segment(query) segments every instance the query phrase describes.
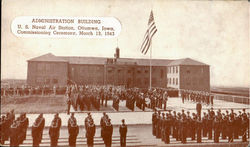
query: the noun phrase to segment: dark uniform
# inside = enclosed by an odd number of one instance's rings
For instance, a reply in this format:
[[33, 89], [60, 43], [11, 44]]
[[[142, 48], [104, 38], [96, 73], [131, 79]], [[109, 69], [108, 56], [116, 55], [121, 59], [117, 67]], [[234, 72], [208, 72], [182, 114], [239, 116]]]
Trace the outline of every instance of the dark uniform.
[[160, 112], [158, 112], [158, 114], [156, 118], [156, 138], [160, 138], [161, 136], [161, 123], [160, 119], [161, 121]]
[[186, 143], [187, 131], [187, 121], [185, 116], [184, 116], [181, 121], [181, 130], [182, 134], [181, 135], [182, 139], [181, 141], [184, 145]]
[[76, 140], [79, 133], [79, 125], [78, 127], [77, 122], [74, 116], [71, 116], [68, 121], [68, 126], [69, 140], [68, 139], [69, 143], [69, 146], [71, 147], [75, 147], [76, 145]]
[[201, 135], [202, 129], [202, 122], [200, 118], [201, 117], [199, 117], [196, 122], [196, 124], [197, 130], [196, 128], [197, 132], [197, 143], [201, 143], [202, 141], [202, 133]]
[[155, 137], [156, 133], [156, 128], [157, 116], [157, 112], [155, 111], [152, 115], [152, 133]]
[[67, 113], [69, 116], [70, 111], [71, 101], [69, 97], [68, 96], [67, 103]]
[[93, 147], [94, 143], [94, 139], [96, 127], [92, 120], [90, 120], [87, 124], [87, 128], [86, 133], [87, 143], [88, 147]]
[[208, 139], [212, 139], [212, 129], [213, 123], [213, 119], [211, 115], [209, 115], [208, 118], [207, 123], [208, 135]]
[[165, 136], [164, 142], [168, 144], [170, 143], [170, 139], [171, 125], [171, 120], [169, 115], [167, 115], [166, 118], [164, 125], [165, 126], [164, 129], [165, 129], [164, 134], [165, 132], [164, 138]]
[[227, 128], [228, 132], [227, 130], [228, 136], [228, 142], [233, 142], [233, 128], [232, 130], [233, 126], [233, 123], [234, 121], [232, 117], [229, 117], [227, 124], [228, 127]]
[[218, 117], [215, 117], [213, 124], [214, 124], [214, 141], [215, 143], [219, 143], [220, 129], [220, 123]]
[[113, 127], [113, 126], [110, 121], [110, 119], [107, 119], [109, 120], [105, 122], [106, 124], [104, 128], [104, 142], [106, 147], [111, 147], [112, 141]]
[[54, 119], [52, 122], [51, 127], [50, 125], [49, 131], [50, 141], [51, 139], [50, 143], [51, 147], [56, 147], [58, 143], [59, 135], [59, 129], [58, 122]]
[[247, 142], [247, 129], [249, 125], [248, 122], [249, 121], [246, 115], [244, 117], [243, 115], [242, 123], [242, 127], [243, 133], [242, 138], [242, 142]]
[[21, 145], [26, 138], [27, 129], [29, 125], [29, 121], [27, 117], [26, 118], [26, 114], [22, 114], [21, 117], [20, 121], [20, 125], [21, 131], [20, 129], [21, 133], [20, 143]]
[[124, 120], [122, 120], [122, 126], [121, 124], [119, 128], [120, 138], [120, 143], [121, 147], [126, 147], [126, 143], [127, 129], [127, 125], [126, 125]]
[[38, 140], [40, 139], [39, 136], [40, 136], [39, 123], [38, 119], [37, 119], [32, 126], [32, 130], [31, 133], [33, 140], [33, 146], [35, 147], [39, 146], [40, 141]]
[[10, 134], [11, 132], [10, 137], [10, 146], [15, 146], [13, 147], [19, 146], [19, 142], [18, 138], [19, 140], [18, 136], [20, 132], [19, 131], [17, 121], [13, 121], [13, 123], [10, 128]]
[[3, 146], [5, 141], [5, 137], [6, 123], [5, 116], [2, 116], [0, 122], [0, 142]]
[[200, 102], [199, 101], [196, 105], [197, 114], [200, 118], [201, 116], [201, 112], [202, 106]]
[[107, 121], [107, 116], [105, 112], [104, 111], [103, 116], [100, 121], [101, 131], [101, 136], [103, 139], [104, 141], [104, 128], [106, 123], [104, 122]]

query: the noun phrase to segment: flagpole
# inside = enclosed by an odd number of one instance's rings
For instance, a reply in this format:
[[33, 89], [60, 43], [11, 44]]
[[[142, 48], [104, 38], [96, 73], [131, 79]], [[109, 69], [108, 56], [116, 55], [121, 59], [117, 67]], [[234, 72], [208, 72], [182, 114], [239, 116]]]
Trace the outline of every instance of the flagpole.
[[150, 91], [152, 87], [152, 61], [151, 63], [152, 55], [152, 42], [151, 40], [150, 47]]

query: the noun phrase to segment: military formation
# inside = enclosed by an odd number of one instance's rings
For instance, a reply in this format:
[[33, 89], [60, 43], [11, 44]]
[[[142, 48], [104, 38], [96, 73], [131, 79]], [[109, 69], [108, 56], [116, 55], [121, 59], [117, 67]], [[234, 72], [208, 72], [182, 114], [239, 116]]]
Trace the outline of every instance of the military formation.
[[8, 112], [5, 117], [5, 115], [2, 115], [0, 125], [1, 130], [0, 133], [1, 137], [0, 135], [1, 144], [4, 144], [8, 139], [10, 142], [10, 146], [18, 146], [18, 145], [23, 143], [23, 142], [26, 138], [26, 134], [29, 123], [29, 121], [25, 113], [21, 114], [19, 117], [15, 118], [14, 110], [11, 110], [11, 112]]
[[203, 137], [207, 137], [207, 139], [211, 140], [213, 139], [215, 143], [219, 143], [220, 139], [227, 139], [229, 143], [234, 141], [234, 139], [239, 139], [239, 136], [241, 136], [243, 142], [247, 142], [247, 138], [249, 138], [249, 124], [250, 114], [245, 112], [245, 109], [236, 113], [232, 109], [230, 114], [227, 110], [226, 113], [222, 113], [220, 109], [216, 112], [212, 109], [208, 109], [208, 113], [204, 112], [202, 118], [196, 113], [192, 113], [191, 115], [189, 111], [185, 112], [183, 109], [181, 112], [172, 111], [174, 112], [168, 111], [167, 113], [156, 111], [152, 114], [152, 133], [156, 138], [160, 139], [167, 144], [171, 143], [170, 141], [170, 137], [174, 138], [184, 144], [187, 142], [187, 138], [191, 138], [191, 140], [195, 140], [199, 143], [201, 143]]
[[112, 106], [116, 111], [119, 111], [119, 103], [121, 96], [122, 87], [118, 86], [114, 87], [115, 86], [106, 86], [88, 85], [84, 85], [86, 86], [74, 84], [76, 85], [71, 85], [67, 86], [65, 95], [68, 97], [67, 103], [68, 105], [68, 109], [70, 109], [70, 105], [72, 105], [74, 110], [76, 111], [78, 110], [82, 111], [87, 110], [89, 111], [95, 109], [99, 111], [101, 106], [107, 107], [107, 103], [109, 99], [113, 101]]
[[1, 87], [1, 97], [7, 97], [30, 96], [38, 95], [42, 96], [53, 95], [60, 94], [64, 94], [66, 90], [66, 87], [49, 86], [43, 85], [45, 86], [33, 86], [23, 85], [19, 87], [15, 86], [16, 87]]
[[[10, 146], [18, 146], [22, 144], [24, 140], [26, 140], [27, 129], [29, 126], [29, 120], [24, 112], [22, 115], [21, 113], [19, 117], [15, 118], [14, 110], [10, 111], [12, 112], [6, 114], [6, 116], [2, 115], [0, 124], [1, 132], [0, 137], [1, 145], [5, 145], [5, 141], [10, 140]], [[35, 120], [31, 128], [32, 146], [39, 146], [42, 142], [43, 135], [45, 124], [45, 119], [41, 112]], [[111, 120], [108, 115], [104, 112], [102, 117], [100, 121], [101, 131], [101, 136], [103, 140], [106, 147], [111, 147], [112, 143], [113, 127]], [[49, 127], [48, 133], [50, 138], [50, 146], [54, 147], [58, 146], [58, 140], [60, 137], [60, 132], [62, 121], [58, 113], [56, 113]], [[69, 136], [68, 141], [68, 145], [71, 147], [75, 147], [77, 138], [79, 133], [79, 127], [76, 118], [72, 112], [68, 120], [68, 132]], [[91, 113], [86, 113], [88, 114], [84, 121], [85, 132], [85, 136], [87, 140], [88, 147], [94, 147], [94, 138], [96, 131], [96, 127], [92, 118]], [[123, 119], [119, 129], [121, 144], [122, 147], [125, 147], [126, 145], [127, 126], [124, 119]]]
[[184, 90], [180, 90], [182, 101], [183, 104], [185, 101], [189, 101], [198, 102], [209, 105], [213, 105], [213, 103], [214, 95], [208, 92], [202, 91], [185, 90]]

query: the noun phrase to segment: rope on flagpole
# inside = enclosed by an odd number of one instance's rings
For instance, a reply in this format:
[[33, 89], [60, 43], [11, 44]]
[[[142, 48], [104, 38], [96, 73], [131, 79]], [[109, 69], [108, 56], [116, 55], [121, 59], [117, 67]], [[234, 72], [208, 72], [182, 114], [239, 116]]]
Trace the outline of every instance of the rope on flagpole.
[[152, 41], [150, 41], [150, 91], [152, 88], [152, 61], [151, 63], [152, 55]]

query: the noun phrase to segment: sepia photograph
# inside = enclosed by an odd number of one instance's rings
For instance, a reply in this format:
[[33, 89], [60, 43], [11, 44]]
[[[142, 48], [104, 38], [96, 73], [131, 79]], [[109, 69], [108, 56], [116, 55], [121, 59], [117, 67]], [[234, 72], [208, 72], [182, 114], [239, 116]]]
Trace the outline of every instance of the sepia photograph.
[[245, 147], [249, 146], [250, 131], [249, 127], [250, 113], [250, 64], [249, 33], [250, 6], [247, 0], [151, 0], [23, 0], [2, 0], [1, 27], [1, 79], [0, 146], [13, 147], [21, 146], [26, 147], [112, 147], [191, 147]]

